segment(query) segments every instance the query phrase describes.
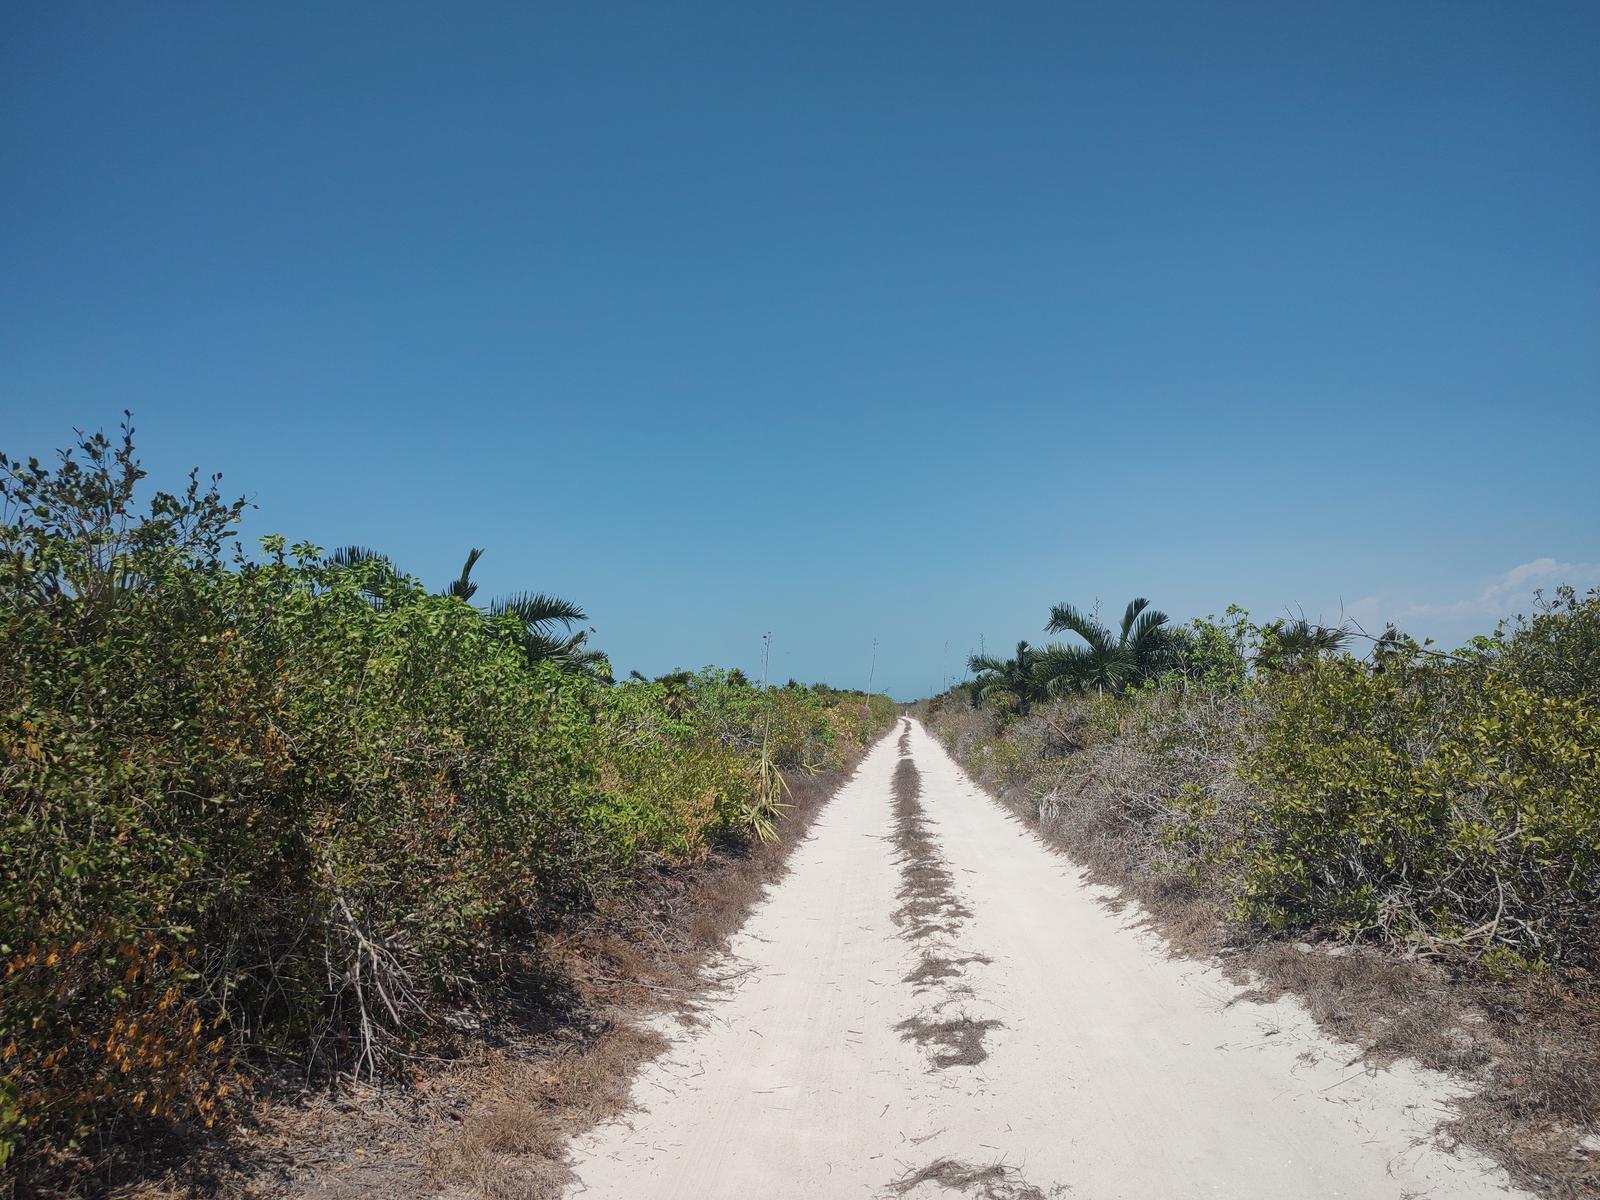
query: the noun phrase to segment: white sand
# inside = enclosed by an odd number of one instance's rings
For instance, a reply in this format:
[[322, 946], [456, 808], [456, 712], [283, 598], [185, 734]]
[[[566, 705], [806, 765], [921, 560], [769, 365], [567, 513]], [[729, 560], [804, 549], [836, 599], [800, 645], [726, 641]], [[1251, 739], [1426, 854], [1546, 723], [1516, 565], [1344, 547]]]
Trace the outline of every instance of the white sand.
[[[1029, 1183], [1083, 1200], [1491, 1197], [1512, 1190], [1503, 1173], [1477, 1155], [1440, 1149], [1432, 1131], [1449, 1113], [1451, 1081], [1405, 1064], [1383, 1072], [1350, 1065], [1354, 1048], [1325, 1038], [1295, 1002], [1227, 1004], [1240, 990], [1213, 967], [1168, 957], [1154, 936], [1131, 928], [1137, 913], [1109, 913], [1069, 861], [1047, 850], [976, 788], [919, 725], [910, 741], [923, 781], [922, 805], [970, 915], [945, 952], [982, 952], [993, 962], [967, 966], [963, 978], [919, 990], [901, 979], [921, 957], [891, 920], [900, 881], [893, 838], [890, 784], [901, 726], [875, 747], [791, 858], [793, 870], [754, 913], [720, 971], [749, 970], [707, 1005], [707, 1024], [694, 1030], [664, 1025], [675, 1045], [635, 1081], [636, 1112], [577, 1141], [575, 1195], [632, 1200], [764, 1200], [885, 1195], [891, 1182], [944, 1156], [978, 1165], [1003, 1161]], [[893, 1026], [909, 1017], [958, 1013], [1005, 1023], [985, 1036], [986, 1061], [931, 1070], [929, 1050], [902, 1039]], [[953, 1196], [930, 1181], [910, 1195]]]

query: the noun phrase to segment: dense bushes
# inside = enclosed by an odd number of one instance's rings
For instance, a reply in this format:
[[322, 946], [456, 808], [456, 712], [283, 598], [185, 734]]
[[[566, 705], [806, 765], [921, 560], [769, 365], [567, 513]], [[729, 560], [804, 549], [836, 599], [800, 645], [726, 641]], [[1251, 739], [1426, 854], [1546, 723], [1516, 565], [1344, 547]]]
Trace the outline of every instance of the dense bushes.
[[0, 501], [0, 961], [0, 1155], [88, 1138], [115, 1120], [213, 1119], [225, 1109], [242, 1052], [268, 1051], [313, 1065], [377, 1072], [448, 1003], [493, 982], [505, 937], [524, 934], [543, 913], [620, 885], [644, 856], [693, 857], [721, 834], [745, 834], [771, 817], [770, 765], [827, 766], [888, 722], [887, 701], [806, 688], [761, 690], [721, 673], [611, 687], [591, 674], [528, 661], [524, 623], [421, 588], [377, 559], [336, 564], [315, 548], [267, 539], [265, 562], [247, 562], [230, 543], [241, 507], [198, 483], [135, 514], [133, 446], [92, 437], [57, 468], [7, 463]]
[[895, 719], [896, 709], [888, 697], [839, 692], [825, 687], [754, 688], [735, 673], [712, 669], [694, 675], [683, 671], [656, 681], [632, 680], [598, 693], [595, 738], [602, 774], [591, 812], [616, 863], [626, 866], [648, 852], [683, 858], [696, 856], [720, 833], [764, 830], [783, 805], [782, 784], [762, 765], [810, 772], [838, 768]]
[[1025, 718], [971, 709], [959, 690], [929, 706], [929, 720], [959, 755], [1001, 785], [1021, 789], [1069, 845], [1119, 876], [1156, 871], [1236, 920], [1270, 931], [1317, 931], [1331, 936], [1378, 939], [1434, 952], [1470, 953], [1497, 970], [1600, 964], [1600, 598], [1563, 592], [1539, 614], [1453, 655], [1437, 654], [1394, 634], [1383, 637], [1366, 659], [1335, 653], [1338, 641], [1282, 626], [1253, 631], [1236, 610], [1223, 622], [1197, 622], [1182, 633], [1191, 656], [1185, 667], [1123, 696], [1088, 695], [1040, 706]]
[[1597, 653], [1600, 597], [1566, 597], [1527, 625], [1458, 659], [1392, 647], [1375, 665], [1341, 657], [1273, 681], [1243, 771], [1258, 788], [1257, 839], [1239, 848], [1235, 870], [1240, 911], [1277, 928], [1311, 924], [1402, 941], [1473, 946], [1494, 952], [1494, 962], [1596, 962], [1600, 884], [1600, 685], [1600, 678], [1571, 670]]

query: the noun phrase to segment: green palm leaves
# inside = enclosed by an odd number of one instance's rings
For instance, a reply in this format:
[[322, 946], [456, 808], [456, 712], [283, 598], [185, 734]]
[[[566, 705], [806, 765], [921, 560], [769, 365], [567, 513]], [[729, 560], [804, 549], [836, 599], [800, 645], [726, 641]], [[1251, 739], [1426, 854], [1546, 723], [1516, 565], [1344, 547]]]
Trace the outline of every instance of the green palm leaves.
[[977, 674], [975, 694], [982, 702], [996, 709], [1025, 712], [1030, 705], [1042, 697], [1042, 685], [1036, 674], [1038, 652], [1025, 641], [1018, 641], [1015, 658], [1007, 659], [985, 655], [974, 655], [969, 658], [968, 667]]
[[974, 693], [981, 702], [997, 709], [1024, 712], [1040, 700], [1089, 691], [1120, 693], [1179, 664], [1179, 643], [1164, 612], [1150, 608], [1148, 599], [1138, 598], [1128, 603], [1118, 629], [1109, 629], [1096, 618], [1065, 602], [1051, 607], [1047, 633], [1076, 633], [1082, 644], [1052, 644], [1039, 649], [1020, 641], [1013, 659], [976, 654], [969, 659], [969, 669], [976, 673]]
[[[1317, 662], [1338, 652], [1350, 639], [1349, 632], [1341, 628], [1324, 626], [1302, 618], [1282, 619], [1263, 627], [1261, 645], [1256, 657], [1256, 664], [1264, 670], [1298, 674], [1314, 667]], [[1398, 634], [1391, 628], [1380, 642], [1380, 650], [1386, 651], [1398, 643]]]
[[472, 569], [484, 553], [484, 549], [474, 548], [469, 551], [459, 577], [445, 588], [441, 594], [456, 597], [470, 601], [477, 591], [477, 584], [470, 579]]
[[1175, 645], [1166, 613], [1150, 608], [1148, 599], [1138, 597], [1127, 605], [1119, 629], [1115, 632], [1070, 604], [1057, 604], [1051, 609], [1047, 632], [1072, 632], [1082, 639], [1083, 645], [1050, 647], [1040, 656], [1045, 691], [1052, 696], [1093, 690], [1120, 693], [1131, 685], [1152, 677], [1174, 663]]
[[585, 647], [587, 631], [572, 632], [571, 625], [587, 619], [583, 610], [571, 602], [542, 593], [521, 592], [491, 601], [486, 610], [490, 618], [513, 617], [521, 624], [520, 637], [524, 653], [530, 663], [551, 662], [566, 669], [584, 669], [604, 659], [600, 652]]

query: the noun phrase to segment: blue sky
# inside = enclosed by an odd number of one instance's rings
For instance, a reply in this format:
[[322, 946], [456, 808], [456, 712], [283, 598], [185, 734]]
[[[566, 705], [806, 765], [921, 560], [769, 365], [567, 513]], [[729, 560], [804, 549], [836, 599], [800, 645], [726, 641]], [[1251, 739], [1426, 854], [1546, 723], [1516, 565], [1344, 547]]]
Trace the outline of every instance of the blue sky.
[[0, 449], [39, 454], [132, 408], [156, 479], [199, 465], [258, 502], [249, 533], [376, 545], [436, 584], [477, 544], [484, 589], [543, 588], [580, 600], [620, 669], [759, 662], [761, 633], [773, 630], [775, 674], [863, 685], [877, 638], [877, 682], [906, 697], [940, 686], [970, 649], [1038, 638], [1050, 602], [1121, 604], [1140, 593], [1181, 618], [1240, 602], [1259, 614], [1392, 616], [1448, 642], [1484, 628], [1542, 583], [1600, 581], [1600, 4], [1393, 4], [260, 5], [147, 3], [10, 5], [0, 62]]

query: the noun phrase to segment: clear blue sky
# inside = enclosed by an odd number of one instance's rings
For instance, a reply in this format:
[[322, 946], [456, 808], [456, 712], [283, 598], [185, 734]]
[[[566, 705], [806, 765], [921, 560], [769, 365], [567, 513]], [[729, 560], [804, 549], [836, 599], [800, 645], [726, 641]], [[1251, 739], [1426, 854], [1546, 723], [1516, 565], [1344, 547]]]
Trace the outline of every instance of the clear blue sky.
[[158, 479], [198, 464], [259, 503], [249, 532], [378, 546], [436, 585], [478, 544], [484, 589], [545, 588], [583, 602], [619, 669], [758, 663], [761, 632], [775, 632], [775, 674], [860, 686], [879, 638], [878, 682], [907, 697], [938, 687], [971, 648], [1039, 638], [1049, 603], [1148, 596], [1181, 618], [1239, 602], [1262, 614], [1393, 616], [1449, 640], [1483, 627], [1538, 583], [1600, 576], [1600, 3], [911, 4], [7, 4], [0, 44], [0, 448], [39, 454], [131, 407]]

